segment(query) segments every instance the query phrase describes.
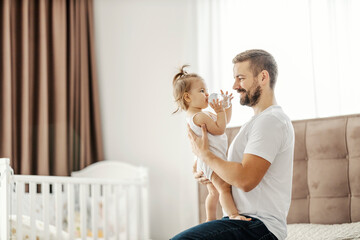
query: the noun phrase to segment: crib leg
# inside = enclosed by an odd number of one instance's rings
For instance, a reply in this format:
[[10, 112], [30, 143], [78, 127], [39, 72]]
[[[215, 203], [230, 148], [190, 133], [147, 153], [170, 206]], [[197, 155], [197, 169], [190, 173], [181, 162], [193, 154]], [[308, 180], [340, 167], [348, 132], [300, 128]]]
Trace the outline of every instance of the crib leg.
[[12, 175], [13, 171], [11, 167], [10, 166], [10, 159], [6, 158], [0, 158], [0, 213], [1, 211], [0, 218], [0, 239], [6, 240], [10, 238], [10, 223], [9, 219], [10, 213], [10, 176]]

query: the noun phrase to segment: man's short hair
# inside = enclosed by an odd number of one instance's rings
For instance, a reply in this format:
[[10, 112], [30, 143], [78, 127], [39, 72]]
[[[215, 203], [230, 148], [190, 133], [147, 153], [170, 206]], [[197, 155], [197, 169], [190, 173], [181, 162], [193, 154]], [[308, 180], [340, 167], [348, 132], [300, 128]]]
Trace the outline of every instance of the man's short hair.
[[232, 59], [233, 64], [240, 63], [238, 62], [250, 61], [250, 68], [254, 76], [257, 76], [260, 72], [264, 70], [268, 71], [270, 78], [270, 88], [273, 89], [276, 83], [278, 72], [277, 64], [273, 56], [269, 53], [263, 50], [259, 49], [251, 49], [253, 50], [248, 50], [241, 53], [235, 56], [233, 60]]

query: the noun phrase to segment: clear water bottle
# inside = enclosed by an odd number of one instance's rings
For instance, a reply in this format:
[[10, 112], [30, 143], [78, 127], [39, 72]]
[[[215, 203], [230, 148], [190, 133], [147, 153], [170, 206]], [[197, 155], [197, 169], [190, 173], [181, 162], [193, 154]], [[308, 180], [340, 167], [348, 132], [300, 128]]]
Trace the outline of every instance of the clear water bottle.
[[225, 109], [230, 107], [231, 106], [230, 97], [227, 97], [226, 95], [215, 93], [211, 93], [208, 98], [208, 99], [209, 104], [210, 102], [212, 103], [214, 99], [216, 102], [217, 98], [219, 101], [223, 101], [222, 104]]

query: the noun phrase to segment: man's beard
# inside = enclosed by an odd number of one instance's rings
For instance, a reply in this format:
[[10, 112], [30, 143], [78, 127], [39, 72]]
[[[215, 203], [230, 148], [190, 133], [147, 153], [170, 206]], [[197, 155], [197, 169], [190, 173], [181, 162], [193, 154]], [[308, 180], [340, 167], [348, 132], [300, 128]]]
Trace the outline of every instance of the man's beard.
[[[254, 85], [248, 90], [250, 91], [245, 91], [245, 97], [240, 97], [240, 104], [242, 105], [251, 107], [256, 105], [259, 101], [260, 100], [261, 92], [262, 92], [260, 87], [258, 84], [256, 87]], [[251, 97], [250, 95], [251, 89], [254, 88], [255, 87], [255, 88], [254, 92]], [[240, 92], [244, 92], [244, 91], [238, 91]]]

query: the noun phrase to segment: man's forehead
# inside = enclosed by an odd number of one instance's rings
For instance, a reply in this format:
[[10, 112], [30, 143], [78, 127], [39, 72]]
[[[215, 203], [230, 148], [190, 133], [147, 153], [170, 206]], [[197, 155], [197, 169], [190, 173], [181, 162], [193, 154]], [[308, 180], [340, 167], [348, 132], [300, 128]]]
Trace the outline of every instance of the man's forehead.
[[234, 77], [241, 76], [245, 76], [250, 72], [249, 69], [250, 62], [249, 61], [245, 61], [243, 62], [239, 62], [235, 64], [234, 65], [233, 71], [234, 75]]

